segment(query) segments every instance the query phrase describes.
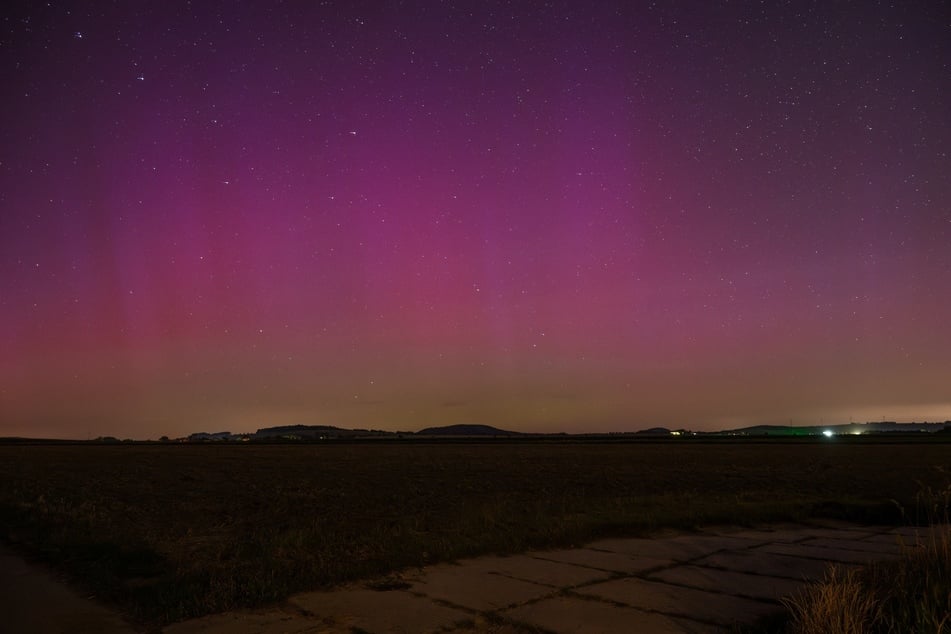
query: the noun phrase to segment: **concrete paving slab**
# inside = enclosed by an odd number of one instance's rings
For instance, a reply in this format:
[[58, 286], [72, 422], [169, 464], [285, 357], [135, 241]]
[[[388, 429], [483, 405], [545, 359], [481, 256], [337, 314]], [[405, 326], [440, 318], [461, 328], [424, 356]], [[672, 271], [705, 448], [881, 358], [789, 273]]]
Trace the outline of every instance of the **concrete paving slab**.
[[0, 546], [0, 605], [2, 609], [0, 616], [0, 631], [39, 634], [131, 634], [137, 631], [114, 612], [81, 595], [77, 591], [66, 585], [41, 566], [29, 562]]
[[798, 526], [775, 531], [768, 531], [760, 529], [753, 529], [735, 535], [754, 539], [758, 539], [762, 542], [796, 542], [808, 539], [828, 538], [850, 540], [861, 540], [870, 538], [877, 534], [874, 529], [856, 528], [858, 527], [847, 528], [823, 526], [798, 525]]
[[905, 539], [908, 544], [918, 541], [929, 543], [936, 539], [940, 541], [942, 538], [951, 537], [951, 526], [945, 525], [935, 525], [933, 526], [909, 527], [900, 527], [896, 528], [891, 531]]
[[862, 540], [871, 538], [878, 534], [876, 528], [857, 527], [853, 525], [844, 525], [840, 523], [831, 523], [826, 525], [783, 525], [774, 529], [771, 525], [768, 529], [761, 528], [744, 530], [737, 533], [725, 533], [732, 536], [744, 537], [750, 539], [758, 539], [764, 542], [796, 542], [808, 539], [815, 539], [824, 538], [850, 540]]
[[671, 544], [682, 548], [690, 559], [724, 550], [740, 550], [752, 548], [765, 542], [765, 540], [758, 540], [748, 539], [736, 536], [710, 535], [683, 535], [666, 540]]
[[828, 562], [816, 560], [764, 552], [741, 551], [743, 552], [719, 552], [700, 559], [692, 563], [698, 565], [721, 568], [735, 571], [789, 578], [798, 581], [805, 579], [817, 579], [823, 576], [828, 566]]
[[869, 553], [877, 553], [889, 555], [896, 555], [901, 553], [902, 549], [893, 536], [891, 543], [865, 540], [848, 540], [825, 538], [808, 539], [798, 543], [798, 545], [807, 546], [814, 546], [834, 549], [859, 551]]
[[690, 619], [675, 617], [670, 617], [672, 621], [678, 624], [683, 630], [685, 634], [723, 634], [723, 628], [718, 626], [703, 623]]
[[918, 541], [914, 538], [909, 538], [899, 534], [888, 532], [890, 533], [885, 533], [874, 535], [862, 541], [862, 543], [869, 543], [894, 545], [900, 548], [914, 545]]
[[637, 574], [655, 568], [666, 566], [672, 564], [672, 560], [641, 556], [633, 556], [622, 553], [608, 552], [586, 548], [531, 553], [533, 557], [591, 568], [596, 570], [627, 574]]
[[682, 561], [687, 557], [680, 546], [668, 545], [668, 538], [660, 539], [634, 538], [627, 539], [608, 539], [595, 541], [585, 547], [589, 549], [622, 554], [638, 557], [642, 556], [674, 561]]
[[799, 532], [806, 537], [813, 538], [828, 538], [841, 539], [860, 540], [868, 538], [876, 534], [876, 531], [872, 529], [856, 528], [834, 528], [805, 526]]
[[666, 582], [705, 590], [720, 591], [728, 590], [730, 594], [759, 599], [774, 600], [793, 595], [803, 586], [804, 582], [796, 581], [786, 578], [776, 577], [697, 566], [687, 564], [665, 569], [649, 575], [648, 579]]
[[624, 578], [587, 586], [576, 591], [580, 594], [588, 595], [617, 602], [637, 608], [653, 610], [668, 615], [687, 617], [703, 621], [710, 621], [723, 625], [731, 625], [779, 611], [780, 607], [774, 604], [717, 593], [636, 578]]
[[602, 540], [589, 544], [588, 548], [632, 555], [672, 560], [678, 562], [685, 562], [724, 549], [745, 549], [764, 543], [764, 540], [751, 540], [740, 537], [721, 535], [682, 535], [661, 540], [643, 539], [618, 539]]
[[827, 528], [848, 530], [863, 531], [878, 532], [878, 527], [866, 525], [866, 526], [859, 525], [853, 522], [828, 518], [811, 518], [805, 526], [812, 528]]
[[440, 634], [526, 634], [525, 627], [506, 620], [495, 619], [488, 619], [481, 615], [477, 615], [468, 620], [460, 623], [456, 626], [450, 629], [440, 632]]
[[829, 562], [863, 564], [873, 561], [895, 558], [899, 555], [875, 552], [829, 548], [817, 546], [811, 546], [804, 543], [796, 543], [794, 544], [768, 544], [757, 548], [754, 552], [761, 552], [820, 560]]
[[728, 529], [722, 533], [723, 535], [745, 539], [761, 543], [774, 542], [790, 542], [799, 541], [809, 536], [798, 531], [798, 525], [793, 528], [783, 529], [778, 528], [774, 529], [739, 529], [731, 531]]
[[698, 623], [692, 630], [690, 622], [685, 623], [664, 615], [626, 607], [620, 607], [601, 601], [569, 596], [558, 596], [524, 606], [520, 606], [504, 612], [505, 616], [530, 626], [540, 627], [558, 634], [617, 634], [621, 632], [635, 632], [641, 634], [678, 634], [715, 632], [714, 628]]
[[413, 575], [408, 575], [403, 578], [412, 584], [410, 591], [477, 611], [496, 610], [540, 598], [553, 592], [552, 587], [522, 580], [510, 578], [461, 565], [442, 564], [428, 568]]
[[526, 555], [518, 555], [506, 557], [488, 557], [465, 561], [459, 564], [473, 570], [510, 577], [557, 588], [564, 588], [607, 578], [612, 573], [588, 567], [546, 559], [542, 557]]
[[[749, 531], [754, 532], [779, 532], [789, 530], [794, 530], [802, 527], [802, 523], [784, 522], [773, 522], [775, 523], [761, 524], [754, 526], [731, 524], [720, 524], [706, 525], [698, 529], [699, 534], [708, 534], [732, 536], [741, 533]], [[669, 535], [675, 537], [682, 533]]]
[[167, 626], [162, 630], [162, 634], [350, 634], [351, 628], [346, 625], [316, 620], [276, 610], [271, 612], [253, 612], [241, 611], [208, 616]]
[[320, 620], [335, 626], [346, 626], [348, 633], [353, 628], [359, 628], [370, 632], [417, 634], [445, 629], [460, 621], [471, 618], [470, 613], [445, 606], [403, 590], [377, 591], [357, 588], [334, 591], [303, 593], [290, 598], [288, 602]]

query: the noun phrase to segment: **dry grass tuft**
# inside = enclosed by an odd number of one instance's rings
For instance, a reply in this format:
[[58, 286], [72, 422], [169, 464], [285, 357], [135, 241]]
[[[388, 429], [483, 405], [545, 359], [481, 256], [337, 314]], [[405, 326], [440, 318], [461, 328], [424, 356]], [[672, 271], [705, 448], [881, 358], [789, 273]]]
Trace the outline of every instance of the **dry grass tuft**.
[[879, 598], [868, 592], [862, 576], [855, 570], [843, 571], [834, 565], [821, 582], [807, 587], [800, 595], [783, 601], [792, 614], [793, 622], [793, 631], [797, 634], [866, 634], [881, 620], [881, 604]]

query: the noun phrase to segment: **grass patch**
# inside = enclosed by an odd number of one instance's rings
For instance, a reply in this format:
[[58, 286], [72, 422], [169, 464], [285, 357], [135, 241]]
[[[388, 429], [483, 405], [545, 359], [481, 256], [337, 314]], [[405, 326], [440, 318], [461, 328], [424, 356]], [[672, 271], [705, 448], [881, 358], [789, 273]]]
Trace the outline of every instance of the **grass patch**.
[[946, 460], [946, 447], [930, 445], [820, 443], [812, 444], [403, 444], [257, 446], [0, 446], [0, 536], [24, 552], [53, 564], [90, 592], [117, 605], [139, 623], [159, 625], [203, 614], [279, 601], [296, 592], [379, 576], [404, 568], [475, 555], [577, 545], [596, 538], [644, 534], [659, 528], [689, 528], [718, 523], [746, 524], [824, 516], [895, 521], [899, 504], [913, 504], [915, 485]]

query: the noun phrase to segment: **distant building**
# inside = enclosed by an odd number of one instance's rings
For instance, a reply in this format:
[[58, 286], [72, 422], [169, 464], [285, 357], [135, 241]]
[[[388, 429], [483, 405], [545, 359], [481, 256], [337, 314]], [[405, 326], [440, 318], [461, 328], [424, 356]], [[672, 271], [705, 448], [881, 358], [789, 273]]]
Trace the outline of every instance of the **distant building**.
[[225, 441], [238, 440], [241, 438], [228, 431], [210, 433], [204, 432], [199, 432], [191, 434], [187, 438], [189, 442]]

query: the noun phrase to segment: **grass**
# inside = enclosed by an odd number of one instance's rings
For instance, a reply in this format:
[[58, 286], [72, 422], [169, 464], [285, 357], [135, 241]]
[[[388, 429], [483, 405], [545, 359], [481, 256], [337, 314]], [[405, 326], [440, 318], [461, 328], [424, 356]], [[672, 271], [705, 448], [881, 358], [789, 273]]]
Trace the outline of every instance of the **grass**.
[[0, 446], [0, 536], [23, 552], [51, 563], [87, 590], [115, 604], [140, 623], [158, 625], [208, 613], [278, 601], [295, 592], [385, 574], [401, 568], [481, 554], [577, 544], [599, 537], [641, 534], [663, 527], [688, 528], [717, 523], [751, 524], [773, 520], [800, 520], [817, 515], [893, 522], [898, 503], [913, 504], [916, 486], [947, 461], [947, 446], [927, 444], [786, 443], [712, 444], [413, 444], [242, 445]]
[[904, 546], [901, 558], [895, 561], [877, 562], [860, 569], [844, 572], [832, 567], [824, 580], [807, 587], [800, 595], [785, 601], [791, 613], [786, 631], [795, 634], [941, 634], [951, 632], [951, 527], [948, 520], [951, 501], [951, 485], [938, 490], [924, 484], [916, 500], [916, 514], [934, 524], [927, 537]]

